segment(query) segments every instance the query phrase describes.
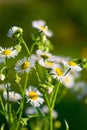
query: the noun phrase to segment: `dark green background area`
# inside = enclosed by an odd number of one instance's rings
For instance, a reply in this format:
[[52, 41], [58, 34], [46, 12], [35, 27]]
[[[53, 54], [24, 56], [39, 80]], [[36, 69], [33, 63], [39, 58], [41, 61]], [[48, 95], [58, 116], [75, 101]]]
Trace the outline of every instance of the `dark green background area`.
[[[6, 36], [7, 33], [9, 28], [13, 26], [18, 26], [22, 28], [23, 28], [24, 32], [23, 36], [29, 47], [32, 45], [31, 37], [31, 33], [33, 33], [33, 29], [31, 26], [31, 21], [41, 19], [45, 20], [49, 28], [53, 31], [54, 35], [51, 39], [50, 39], [53, 44], [55, 49], [54, 48], [53, 53], [57, 55], [68, 56], [75, 58], [82, 57], [87, 57], [87, 0], [0, 0], [0, 46], [4, 47], [8, 47], [13, 46], [17, 44], [17, 41], [11, 39]], [[70, 127], [70, 130], [87, 130], [87, 104], [84, 103], [84, 100], [80, 101], [76, 99], [75, 95], [69, 92], [67, 95], [59, 105], [56, 104], [56, 110], [58, 110], [61, 119], [65, 118], [68, 122]], [[26, 54], [25, 50], [21, 50], [24, 52], [19, 56], [22, 57]], [[85, 76], [86, 81], [87, 80], [87, 76]]]

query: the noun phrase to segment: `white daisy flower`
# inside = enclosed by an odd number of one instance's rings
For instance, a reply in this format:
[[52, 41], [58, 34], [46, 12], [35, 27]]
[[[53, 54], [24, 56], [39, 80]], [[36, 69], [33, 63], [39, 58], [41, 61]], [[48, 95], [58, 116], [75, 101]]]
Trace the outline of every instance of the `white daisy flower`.
[[26, 108], [25, 112], [26, 116], [27, 114], [31, 115], [36, 113], [36, 112], [35, 108], [31, 107], [27, 107], [29, 108]]
[[64, 64], [69, 68], [71, 68], [71, 70], [76, 71], [81, 71], [82, 69], [78, 64], [72, 61], [67, 61], [69, 62], [63, 61]]
[[5, 78], [5, 75], [4, 74], [0, 74], [0, 79], [2, 82]]
[[53, 34], [51, 30], [50, 31], [46, 25], [45, 27], [46, 22], [43, 20], [36, 20], [32, 22], [32, 26], [35, 28], [36, 28], [44, 33], [46, 36], [51, 37]]
[[[47, 106], [45, 104], [41, 109], [42, 113], [47, 114], [49, 113], [49, 110]], [[52, 117], [53, 119], [57, 119], [58, 115], [58, 112], [54, 110], [52, 112]]]
[[30, 58], [24, 57], [23, 59], [18, 61], [15, 67], [15, 69], [18, 73], [27, 72], [28, 73], [31, 69], [32, 68], [33, 68], [35, 64], [35, 60], [34, 60], [29, 57]]
[[54, 79], [58, 79], [58, 80], [62, 81], [62, 80], [64, 76], [64, 74], [61, 67], [59, 65], [55, 64], [50, 72], [52, 76]]
[[45, 59], [43, 60], [48, 59], [52, 57], [52, 54], [46, 51], [43, 51], [38, 49], [36, 52], [37, 56], [41, 58], [39, 59]]
[[41, 60], [38, 61], [38, 63], [42, 66], [46, 68], [51, 68], [55, 65], [54, 64], [53, 62], [41, 59]]
[[15, 26], [14, 26], [10, 29], [9, 30], [7, 34], [7, 36], [11, 38], [16, 36], [20, 36], [23, 32], [22, 28]]
[[[12, 102], [16, 102], [22, 99], [22, 96], [18, 93], [14, 93], [16, 92], [13, 91], [9, 92], [9, 101]], [[7, 93], [6, 90], [3, 94], [3, 98], [7, 101]]]
[[71, 58], [68, 57], [58, 56], [53, 55], [49, 60], [52, 61], [57, 64], [59, 63], [63, 64], [64, 59], [66, 61], [67, 61]]
[[30, 104], [34, 107], [39, 107], [42, 103], [43, 105], [44, 99], [42, 98], [42, 94], [37, 90], [37, 88], [30, 86], [26, 91], [27, 101], [31, 103]]
[[63, 77], [63, 82], [62, 82], [65, 86], [66, 88], [70, 88], [74, 87], [74, 77], [72, 75], [68, 74], [67, 75]]
[[8, 57], [6, 58], [11, 58], [12, 57], [13, 58], [18, 55], [17, 49], [16, 51], [13, 47], [9, 48], [5, 48], [5, 49], [1, 47], [0, 50], [0, 57], [4, 58]]

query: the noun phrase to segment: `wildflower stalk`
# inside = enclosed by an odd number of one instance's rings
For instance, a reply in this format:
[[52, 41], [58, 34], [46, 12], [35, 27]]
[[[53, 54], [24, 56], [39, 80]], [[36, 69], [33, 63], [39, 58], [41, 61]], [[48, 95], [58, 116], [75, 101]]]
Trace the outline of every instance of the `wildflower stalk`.
[[53, 126], [52, 113], [53, 109], [51, 108], [50, 107], [49, 114], [49, 122], [50, 130], [53, 130]]
[[53, 91], [55, 91], [53, 95], [53, 99], [51, 103], [52, 107], [53, 110], [56, 100], [56, 99], [58, 92], [60, 84], [60, 80], [55, 87], [57, 88]]
[[30, 51], [26, 43], [22, 37], [18, 38], [21, 43], [23, 43], [27, 51], [29, 56], [30, 56]]
[[17, 125], [16, 130], [18, 130], [20, 125], [20, 122], [22, 115], [24, 107], [25, 96], [25, 92], [27, 85], [29, 73], [27, 73], [26, 76], [24, 85], [24, 89], [23, 98], [21, 104], [22, 102], [21, 107], [21, 108], [18, 121]]
[[7, 111], [8, 117], [9, 129], [10, 130], [10, 122], [11, 124], [10, 119], [10, 114], [9, 101], [9, 94], [8, 81], [8, 71], [7, 60], [7, 56], [5, 59], [6, 71], [6, 85], [7, 97]]

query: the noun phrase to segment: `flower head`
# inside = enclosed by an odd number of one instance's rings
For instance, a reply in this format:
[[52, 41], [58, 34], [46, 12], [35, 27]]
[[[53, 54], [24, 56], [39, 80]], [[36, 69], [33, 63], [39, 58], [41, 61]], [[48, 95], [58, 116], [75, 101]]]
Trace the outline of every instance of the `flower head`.
[[30, 102], [31, 105], [35, 107], [39, 107], [42, 103], [43, 105], [44, 99], [42, 98], [42, 94], [37, 90], [37, 88], [30, 86], [26, 91], [26, 93], [27, 101]]
[[61, 82], [62, 77], [63, 79], [64, 74], [62, 69], [59, 65], [55, 64], [50, 72], [53, 78], [56, 79], [60, 80]]
[[0, 79], [2, 82], [5, 78], [5, 75], [4, 74], [0, 74]]
[[62, 83], [66, 86], [64, 87], [71, 88], [74, 86], [74, 78], [71, 74], [67, 74], [67, 75], [63, 77], [63, 82]]
[[[18, 102], [16, 101], [21, 100], [22, 97], [21, 96], [19, 93], [14, 93], [16, 92], [13, 91], [9, 92], [9, 101], [12, 102]], [[7, 96], [7, 92], [5, 91], [3, 94], [4, 99], [7, 101], [8, 100]]]
[[41, 58], [40, 59], [46, 60], [52, 57], [52, 54], [46, 51], [43, 51], [38, 49], [36, 52], [37, 56]]
[[36, 28], [44, 33], [46, 36], [51, 37], [53, 34], [51, 30], [50, 31], [46, 25], [45, 26], [46, 22], [43, 20], [36, 20], [32, 22], [32, 26], [35, 28]]
[[70, 69], [76, 71], [81, 71], [82, 69], [78, 64], [73, 61], [67, 61], [69, 62], [63, 61], [63, 62], [68, 68], [72, 68]]
[[22, 35], [23, 31], [22, 28], [15, 26], [14, 26], [10, 29], [9, 30], [7, 34], [7, 36], [11, 38], [14, 37], [20, 37], [18, 36]]
[[18, 53], [13, 47], [9, 48], [5, 48], [5, 49], [1, 47], [0, 50], [0, 57], [4, 58], [8, 57], [6, 58], [11, 58], [12, 57], [13, 58], [18, 55]]
[[25, 57], [26, 58], [22, 58], [24, 59], [18, 61], [15, 67], [15, 69], [18, 73], [27, 72], [27, 73], [32, 69], [30, 68], [34, 67], [35, 61], [33, 59]]
[[50, 61], [46, 60], [45, 61], [41, 59], [40, 61], [39, 59], [39, 64], [44, 67], [47, 68], [52, 68], [54, 65], [54, 63]]

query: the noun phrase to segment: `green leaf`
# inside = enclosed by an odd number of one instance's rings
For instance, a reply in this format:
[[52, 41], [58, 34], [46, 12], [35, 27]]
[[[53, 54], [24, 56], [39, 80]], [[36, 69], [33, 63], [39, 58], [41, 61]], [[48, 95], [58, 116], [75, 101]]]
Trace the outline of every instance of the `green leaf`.
[[0, 129], [0, 130], [4, 130], [4, 128], [5, 124], [3, 124]]
[[69, 126], [66, 120], [64, 119], [65, 124], [66, 126], [66, 130], [69, 130]]

